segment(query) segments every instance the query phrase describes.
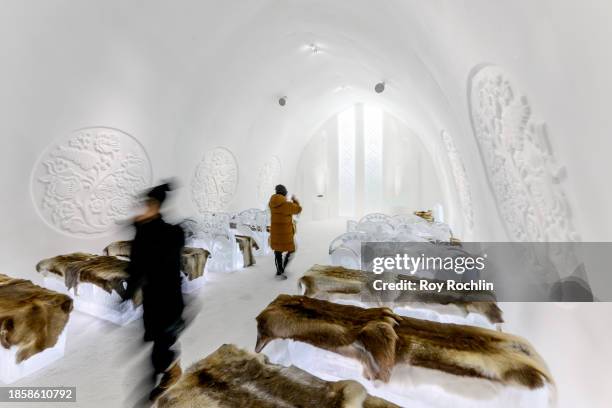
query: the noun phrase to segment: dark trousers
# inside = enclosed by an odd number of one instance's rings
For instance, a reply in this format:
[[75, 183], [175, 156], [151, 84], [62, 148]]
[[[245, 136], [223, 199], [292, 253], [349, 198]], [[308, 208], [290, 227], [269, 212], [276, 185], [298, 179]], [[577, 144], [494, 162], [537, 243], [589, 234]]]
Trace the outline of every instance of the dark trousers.
[[294, 252], [287, 252], [283, 260], [283, 252], [279, 251], [274, 251], [275, 259], [275, 263], [277, 271], [277, 275], [283, 274], [288, 263], [289, 263], [291, 256]]
[[172, 333], [165, 333], [157, 335], [153, 340], [152, 361], [154, 369], [156, 375], [166, 371], [177, 357], [176, 352], [171, 347], [176, 343], [177, 337]]

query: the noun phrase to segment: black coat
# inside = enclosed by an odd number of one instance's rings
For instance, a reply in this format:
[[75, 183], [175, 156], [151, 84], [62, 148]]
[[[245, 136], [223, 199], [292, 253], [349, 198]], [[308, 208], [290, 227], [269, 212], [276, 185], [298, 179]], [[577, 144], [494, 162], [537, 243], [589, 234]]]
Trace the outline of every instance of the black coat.
[[133, 294], [138, 288], [142, 288], [145, 334], [145, 340], [149, 341], [182, 326], [182, 315], [184, 304], [181, 289], [181, 254], [184, 244], [184, 232], [180, 226], [168, 224], [160, 216], [151, 220], [135, 223], [136, 233], [132, 243], [129, 270], [130, 275], [127, 288], [128, 293]]

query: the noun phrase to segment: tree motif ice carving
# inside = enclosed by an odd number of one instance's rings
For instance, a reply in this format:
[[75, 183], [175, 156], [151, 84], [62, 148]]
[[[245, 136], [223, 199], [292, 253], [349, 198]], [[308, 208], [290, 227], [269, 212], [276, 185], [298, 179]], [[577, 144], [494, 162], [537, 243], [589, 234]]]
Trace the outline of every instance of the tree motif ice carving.
[[212, 211], [223, 211], [231, 201], [235, 193], [238, 182], [238, 165], [232, 153], [227, 149], [221, 147], [217, 147], [205, 154], [202, 160], [197, 167], [191, 186], [193, 200], [201, 213]]
[[258, 202], [265, 206], [267, 200], [274, 190], [274, 186], [279, 183], [280, 183], [279, 178], [281, 174], [281, 164], [279, 158], [275, 156], [272, 156], [262, 165], [259, 171], [258, 178], [257, 192]]
[[469, 93], [469, 104], [473, 129], [477, 140], [490, 184], [496, 198], [499, 211], [511, 238], [518, 241], [574, 241], [579, 239], [572, 224], [570, 206], [561, 186], [562, 179], [565, 173], [563, 168], [557, 165], [546, 132], [544, 124], [535, 120], [527, 97], [518, 90], [507, 75], [497, 66], [483, 66], [471, 77], [468, 85]]
[[119, 130], [101, 127], [79, 129], [53, 145], [43, 156], [36, 167], [32, 181], [32, 195], [42, 218], [54, 227], [68, 234], [79, 236], [101, 235], [113, 231], [118, 221], [127, 219], [137, 194], [150, 185], [152, 176], [150, 162], [142, 146], [131, 136]]
[[459, 199], [466, 223], [467, 231], [473, 231], [474, 217], [471, 190], [466, 171], [463, 161], [457, 149], [453, 139], [447, 131], [441, 131], [441, 137], [446, 149], [448, 155], [449, 163], [458, 193]]

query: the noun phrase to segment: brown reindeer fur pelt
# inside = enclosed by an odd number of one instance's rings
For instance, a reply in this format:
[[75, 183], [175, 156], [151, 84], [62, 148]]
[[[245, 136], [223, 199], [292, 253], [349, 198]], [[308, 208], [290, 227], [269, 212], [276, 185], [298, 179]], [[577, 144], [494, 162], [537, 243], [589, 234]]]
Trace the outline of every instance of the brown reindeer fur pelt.
[[73, 308], [73, 303], [70, 297], [62, 294], [45, 289], [35, 285], [30, 280], [16, 279], [0, 274], [0, 345], [7, 349], [14, 345], [18, 347], [16, 363], [20, 363], [35, 354], [54, 346], [69, 320], [69, 315]]
[[332, 301], [339, 298], [361, 301], [379, 306], [396, 307], [404, 305], [413, 305], [418, 304], [424, 307], [439, 305], [455, 305], [466, 313], [472, 312], [482, 314], [492, 323], [503, 323], [502, 312], [496, 304], [494, 293], [487, 291], [474, 291], [466, 292], [445, 290], [441, 292], [433, 291], [386, 291], [382, 293], [373, 289], [373, 282], [377, 279], [381, 279], [386, 282], [413, 281], [426, 280], [430, 282], [442, 282], [438, 280], [405, 275], [394, 275], [386, 273], [379, 275], [358, 270], [348, 269], [338, 266], [313, 265], [298, 282], [304, 295], [318, 299]]
[[258, 332], [256, 350], [261, 351], [272, 339], [290, 339], [307, 343], [360, 361], [364, 367], [364, 377], [388, 382], [394, 365], [401, 363], [434, 369], [457, 375], [482, 378], [506, 384], [512, 383], [535, 389], [553, 381], [543, 361], [526, 340], [507, 334], [477, 327], [442, 323], [399, 316], [384, 308], [365, 309], [353, 306], [342, 305], [301, 296], [281, 295], [257, 316]]
[[193, 280], [202, 276], [203, 277], [205, 265], [210, 254], [210, 252], [204, 249], [184, 247], [181, 256], [181, 266], [183, 271], [189, 280]]
[[[126, 291], [124, 285], [129, 275], [127, 269], [130, 262], [111, 256], [101, 256], [79, 253], [63, 255], [43, 260], [36, 265], [37, 271], [42, 272], [48, 271], [64, 277], [66, 288], [70, 289], [74, 288], [77, 294], [79, 283], [91, 283], [110, 293], [114, 290], [123, 298]], [[140, 292], [137, 293], [133, 300], [135, 304], [140, 304]]]
[[420, 211], [414, 211], [414, 214], [419, 217], [429, 222], [433, 222], [434, 220], [432, 210], [424, 210]]
[[[197, 248], [184, 247], [182, 252], [181, 265], [183, 271], [189, 280], [192, 280], [201, 277], [204, 273], [206, 263], [210, 254], [208, 250]], [[129, 259], [131, 254], [131, 241], [117, 241], [108, 245], [103, 251], [104, 255], [125, 257]]]
[[66, 269], [66, 273], [65, 278], [68, 289], [75, 287], [82, 282], [92, 283], [110, 293], [114, 290], [121, 295], [125, 290], [124, 283], [129, 276], [127, 269], [130, 262], [111, 256], [98, 256], [91, 259], [83, 261], [71, 263]]
[[103, 249], [103, 254], [109, 256], [116, 256], [125, 257], [129, 258], [131, 253], [131, 241], [117, 241], [113, 242]]
[[263, 311], [257, 316], [258, 332], [256, 351], [260, 352], [272, 339], [290, 339], [307, 343], [360, 361], [364, 366], [364, 374], [367, 378], [388, 380], [395, 362], [395, 354], [398, 338], [394, 329], [401, 319], [388, 308], [374, 308], [366, 309], [350, 306], [345, 306], [301, 296], [280, 295]]
[[258, 249], [256, 242], [252, 237], [244, 235], [235, 235], [235, 239], [239, 246], [240, 251], [243, 256], [243, 266], [246, 267], [252, 266], [256, 263], [255, 258], [253, 254], [253, 249]]
[[77, 252], [65, 255], [61, 255], [43, 260], [39, 262], [36, 266], [36, 270], [39, 272], [49, 272], [57, 275], [62, 277], [66, 277], [66, 270], [69, 265], [74, 262], [85, 261], [96, 257], [97, 255], [86, 253]]
[[285, 367], [269, 363], [264, 355], [247, 352], [234, 346], [225, 344], [209, 356], [190, 367], [176, 384], [160, 397], [157, 403], [157, 408], [213, 407], [218, 408], [317, 408], [321, 407], [342, 408], [400, 408], [396, 405], [368, 395], [364, 387], [355, 381], [327, 382], [311, 375], [293, 366]]

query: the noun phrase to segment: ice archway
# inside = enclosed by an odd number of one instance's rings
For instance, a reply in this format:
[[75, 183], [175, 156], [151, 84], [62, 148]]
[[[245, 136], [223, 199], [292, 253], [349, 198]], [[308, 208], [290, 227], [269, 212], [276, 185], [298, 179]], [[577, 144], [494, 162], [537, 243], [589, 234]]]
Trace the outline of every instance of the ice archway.
[[[39, 259], [74, 251], [98, 252], [110, 241], [128, 235], [115, 224], [123, 218], [130, 191], [145, 183], [176, 175], [184, 187], [173, 205], [173, 218], [195, 214], [200, 208], [233, 211], [264, 205], [266, 191], [277, 181], [297, 187], [304, 167], [299, 158], [328, 119], [356, 103], [376, 106], [408, 127], [430, 157], [450, 221], [462, 224], [461, 238], [479, 240], [558, 240], [609, 241], [612, 233], [612, 191], [607, 187], [612, 147], [612, 119], [607, 101], [612, 93], [611, 2], [604, 0], [519, 0], [503, 2], [486, 0], [363, 0], [133, 1], [5, 0], [0, 7], [0, 185], [2, 192], [0, 272], [39, 281], [33, 267]], [[601, 387], [610, 358], [606, 304], [582, 305], [562, 314], [554, 304], [509, 306], [509, 332], [527, 333], [558, 374], [566, 406], [596, 406], [607, 387]], [[112, 135], [108, 144], [80, 144], [72, 138], [83, 129]], [[373, 88], [382, 80], [386, 90], [378, 95]], [[277, 101], [281, 95], [289, 98], [282, 108]], [[217, 321], [217, 333], [228, 334]], [[572, 338], [579, 346], [561, 341]]]
[[[341, 216], [358, 218], [370, 212], [397, 213], [409, 213], [417, 209], [430, 209], [437, 205], [443, 205], [451, 215], [449, 221], [461, 235], [468, 223], [461, 211], [460, 201], [454, 194], [456, 188], [454, 175], [448, 173], [444, 162], [450, 161], [451, 151], [428, 150], [420, 136], [413, 131], [407, 123], [384, 111], [379, 106], [358, 103], [332, 116], [319, 127], [301, 153], [296, 174], [296, 188], [307, 208], [314, 207], [309, 213], [315, 218]], [[455, 160], [460, 160], [455, 150]]]

